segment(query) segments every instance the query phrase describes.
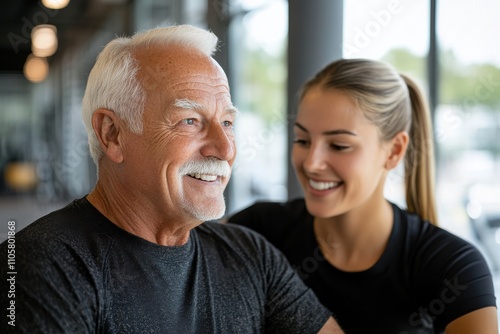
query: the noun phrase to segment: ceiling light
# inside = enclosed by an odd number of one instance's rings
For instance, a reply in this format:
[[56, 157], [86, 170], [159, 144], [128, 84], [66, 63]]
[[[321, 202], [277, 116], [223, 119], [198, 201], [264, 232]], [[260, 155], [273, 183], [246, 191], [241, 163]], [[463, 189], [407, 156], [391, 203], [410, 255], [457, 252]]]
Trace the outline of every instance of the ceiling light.
[[47, 77], [49, 69], [48, 63], [46, 59], [35, 56], [30, 54], [27, 59], [24, 66], [24, 74], [27, 79], [32, 82], [37, 83], [43, 81]]
[[57, 33], [56, 27], [52, 25], [45, 24], [43, 25], [38, 25], [33, 28], [31, 33], [32, 41], [32, 51], [35, 56], [42, 57], [48, 57], [52, 55], [56, 52], [58, 44]]
[[50, 9], [61, 9], [67, 6], [70, 0], [42, 0], [42, 4], [46, 7]]

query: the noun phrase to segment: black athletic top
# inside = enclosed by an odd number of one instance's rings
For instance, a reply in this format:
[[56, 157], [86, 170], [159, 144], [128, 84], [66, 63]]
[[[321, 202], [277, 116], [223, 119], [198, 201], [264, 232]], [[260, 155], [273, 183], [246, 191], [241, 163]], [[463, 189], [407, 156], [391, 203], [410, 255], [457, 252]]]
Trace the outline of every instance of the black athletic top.
[[[245, 227], [208, 222], [192, 230], [188, 241], [184, 246], [167, 247], [148, 242], [119, 228], [108, 220], [84, 198], [75, 201], [64, 208], [38, 220], [15, 235], [15, 267], [7, 269], [9, 241], [0, 244], [0, 282], [2, 317], [0, 324], [0, 333], [162, 333], [184, 334], [189, 333], [317, 333], [327, 320], [331, 313], [319, 303], [313, 292], [307, 288], [288, 263], [283, 255], [261, 236]], [[16, 303], [14, 313], [7, 309], [12, 300]], [[8, 296], [7, 291], [12, 291], [16, 296]], [[13, 313], [15, 328], [10, 323]], [[8, 279], [14, 277], [14, 286]]]
[[230, 222], [247, 226], [262, 234], [283, 252], [307, 285], [315, 291], [321, 302], [331, 310], [342, 328], [348, 333], [398, 333], [443, 333], [445, 326], [455, 319], [477, 309], [496, 305], [491, 273], [484, 259], [477, 249], [465, 241], [440, 228], [423, 221], [417, 216], [402, 210], [393, 204], [394, 223], [387, 247], [378, 262], [367, 270], [359, 272], [344, 272], [329, 264], [323, 256], [314, 235], [313, 226], [313, 217], [307, 212], [304, 200], [300, 199], [285, 203], [258, 203], [229, 218]]

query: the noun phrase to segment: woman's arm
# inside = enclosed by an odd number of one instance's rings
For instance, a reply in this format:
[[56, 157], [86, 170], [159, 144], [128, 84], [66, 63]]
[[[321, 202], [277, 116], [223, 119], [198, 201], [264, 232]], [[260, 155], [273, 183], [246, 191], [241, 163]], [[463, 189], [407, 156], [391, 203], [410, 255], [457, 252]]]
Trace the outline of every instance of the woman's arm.
[[328, 320], [318, 333], [319, 334], [342, 334], [344, 333], [337, 323], [333, 318], [334, 317], [330, 317]]
[[466, 314], [456, 319], [447, 325], [445, 332], [448, 334], [475, 334], [479, 333], [484, 334], [498, 334], [498, 326], [497, 309], [492, 306], [479, 309], [475, 311]]

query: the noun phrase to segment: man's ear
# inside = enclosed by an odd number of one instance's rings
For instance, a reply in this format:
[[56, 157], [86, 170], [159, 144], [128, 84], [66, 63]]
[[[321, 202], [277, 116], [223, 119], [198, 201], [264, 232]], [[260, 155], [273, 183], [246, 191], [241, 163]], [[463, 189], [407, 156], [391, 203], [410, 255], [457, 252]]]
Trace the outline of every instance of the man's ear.
[[401, 131], [394, 136], [389, 142], [389, 154], [386, 161], [385, 166], [386, 169], [390, 170], [396, 167], [401, 160], [404, 156], [408, 146], [409, 142], [409, 134], [405, 131]]
[[122, 143], [123, 129], [122, 124], [114, 112], [108, 109], [102, 108], [95, 110], [92, 116], [92, 125], [96, 136], [103, 152], [110, 160], [116, 163], [121, 163], [123, 160], [123, 141]]

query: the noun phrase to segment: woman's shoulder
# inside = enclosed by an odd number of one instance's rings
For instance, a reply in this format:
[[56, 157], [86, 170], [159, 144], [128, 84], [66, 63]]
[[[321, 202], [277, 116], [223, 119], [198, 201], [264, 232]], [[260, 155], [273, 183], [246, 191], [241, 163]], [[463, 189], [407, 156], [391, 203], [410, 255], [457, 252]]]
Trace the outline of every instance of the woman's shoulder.
[[402, 266], [408, 275], [407, 279], [411, 284], [412, 290], [417, 292], [418, 298], [423, 305], [439, 305], [443, 309], [437, 314], [432, 314], [437, 318], [436, 322], [442, 326], [463, 315], [483, 307], [495, 306], [495, 298], [491, 272], [484, 257], [477, 247], [470, 242], [441, 227], [434, 225], [414, 214], [401, 209], [395, 209], [400, 220], [400, 231], [399, 236], [403, 249]]
[[402, 209], [397, 209], [399, 217], [394, 219], [396, 223], [399, 218], [399, 238], [402, 247], [403, 261], [409, 265], [412, 269], [415, 276], [420, 278], [421, 282], [442, 282], [454, 279], [458, 276], [468, 281], [474, 280], [474, 277], [487, 276], [492, 277], [487, 263], [483, 255], [477, 247], [470, 242], [443, 228], [432, 224], [415, 214]]
[[426, 249], [430, 249], [436, 251], [441, 251], [444, 249], [454, 250], [455, 249], [464, 247], [469, 248], [476, 248], [471, 243], [442, 227], [433, 224], [426, 220], [422, 219], [419, 215], [412, 213], [393, 204], [395, 209], [395, 223], [399, 224], [400, 232], [400, 236], [403, 236], [409, 245], [421, 250]]
[[286, 202], [282, 202], [260, 201], [229, 216], [227, 221], [234, 223], [245, 225], [245, 221], [262, 221], [277, 220], [288, 221], [288, 218], [307, 214], [307, 211], [305, 207], [305, 203], [303, 199], [296, 199]]
[[288, 230], [293, 229], [296, 225], [301, 226], [308, 215], [305, 204], [304, 199], [296, 199], [286, 202], [273, 202], [265, 201], [257, 202], [250, 206], [228, 217], [228, 223], [232, 223], [248, 227], [263, 235], [270, 240], [275, 240], [279, 243]]
[[250, 212], [260, 214], [287, 214], [295, 212], [300, 212], [301, 210], [305, 210], [305, 202], [303, 198], [298, 198], [288, 201], [284, 202], [270, 201], [258, 201], [246, 208], [238, 212], [237, 214], [246, 213]]

